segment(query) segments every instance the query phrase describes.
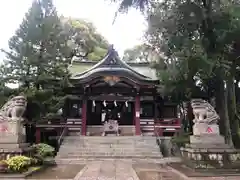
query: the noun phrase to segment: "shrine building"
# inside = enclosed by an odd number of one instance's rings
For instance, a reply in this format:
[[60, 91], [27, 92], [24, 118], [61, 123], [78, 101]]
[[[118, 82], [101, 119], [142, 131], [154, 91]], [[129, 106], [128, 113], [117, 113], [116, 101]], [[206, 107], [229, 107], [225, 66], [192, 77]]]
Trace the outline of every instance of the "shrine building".
[[[110, 114], [110, 118], [118, 120], [119, 127], [121, 131], [121, 135], [154, 135], [157, 126], [160, 135], [169, 134], [173, 135], [177, 131], [180, 129], [180, 121], [178, 117], [178, 113], [177, 104], [176, 104], [165, 99], [159, 90], [160, 85], [156, 75], [156, 71], [150, 67], [149, 62], [139, 63], [126, 63], [119, 58], [118, 54], [114, 49], [112, 45], [103, 59], [97, 62], [95, 61], [86, 61], [74, 60], [70, 66], [69, 69], [72, 75], [70, 80], [71, 86], [66, 89], [65, 92], [68, 96], [68, 97], [63, 108], [63, 115], [66, 120], [65, 124], [68, 128], [68, 132], [77, 132], [84, 136], [88, 135], [92, 136], [101, 134], [103, 123], [103, 115]], [[50, 128], [51, 121], [48, 125], [38, 125], [36, 126], [39, 133], [45, 128]]]

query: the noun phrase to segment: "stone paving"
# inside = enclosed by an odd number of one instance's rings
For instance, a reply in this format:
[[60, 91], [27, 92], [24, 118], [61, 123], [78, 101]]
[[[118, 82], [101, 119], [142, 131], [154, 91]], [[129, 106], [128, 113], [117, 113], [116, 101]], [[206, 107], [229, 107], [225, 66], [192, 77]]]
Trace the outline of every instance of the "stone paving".
[[240, 177], [191, 177], [187, 177], [183, 174], [176, 170], [170, 167], [165, 164], [156, 164], [152, 163], [146, 164], [141, 163], [133, 165], [132, 163], [126, 161], [118, 160], [105, 160], [101, 161], [94, 161], [87, 163], [85, 167], [79, 172], [73, 180], [240, 180]]
[[127, 163], [123, 161], [119, 160], [108, 160], [106, 161], [101, 161], [91, 162], [86, 165], [83, 169], [84, 170], [80, 171], [74, 179], [75, 180], [139, 180], [139, 178], [137, 176], [135, 171], [133, 170], [132, 165], [131, 163]]

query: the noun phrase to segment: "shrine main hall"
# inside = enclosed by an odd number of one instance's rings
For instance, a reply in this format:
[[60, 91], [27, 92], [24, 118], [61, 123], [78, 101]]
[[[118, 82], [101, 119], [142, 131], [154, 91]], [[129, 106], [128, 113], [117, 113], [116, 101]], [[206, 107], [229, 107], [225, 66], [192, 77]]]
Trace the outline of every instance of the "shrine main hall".
[[[92, 136], [101, 134], [103, 130], [103, 123], [107, 118], [116, 120], [121, 131], [120, 135], [153, 135], [156, 127], [159, 127], [161, 136], [164, 133], [173, 133], [180, 129], [180, 122], [178, 117], [177, 119], [177, 104], [171, 102], [162, 96], [158, 89], [160, 86], [155, 69], [151, 68], [149, 62], [139, 63], [127, 63], [120, 59], [113, 46], [110, 46], [106, 55], [101, 61], [77, 60], [73, 60], [73, 61], [69, 68], [72, 75], [70, 80], [71, 86], [66, 88], [65, 92], [67, 95], [63, 109], [63, 116], [66, 120], [65, 124], [67, 124], [69, 133], [76, 132], [84, 136], [88, 135]], [[50, 127], [50, 124], [44, 126], [40, 124], [36, 126], [39, 133]]]

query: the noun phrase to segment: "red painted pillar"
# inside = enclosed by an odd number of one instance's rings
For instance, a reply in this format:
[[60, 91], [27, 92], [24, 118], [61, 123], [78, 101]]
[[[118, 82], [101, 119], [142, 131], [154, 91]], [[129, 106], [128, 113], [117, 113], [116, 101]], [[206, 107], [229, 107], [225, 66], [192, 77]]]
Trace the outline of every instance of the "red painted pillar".
[[140, 122], [140, 97], [138, 94], [135, 98], [135, 135], [141, 135]]
[[41, 133], [40, 128], [36, 128], [36, 135], [35, 133], [36, 140], [36, 144], [41, 142]]
[[86, 127], [87, 113], [87, 101], [85, 100], [83, 100], [82, 105], [82, 118], [81, 131], [81, 135], [85, 136], [86, 134]]

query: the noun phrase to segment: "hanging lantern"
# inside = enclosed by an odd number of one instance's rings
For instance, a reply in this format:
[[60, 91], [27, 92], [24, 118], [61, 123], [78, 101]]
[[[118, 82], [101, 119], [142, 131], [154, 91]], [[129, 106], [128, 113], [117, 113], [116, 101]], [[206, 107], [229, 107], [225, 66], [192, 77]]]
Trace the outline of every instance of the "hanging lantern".
[[126, 107], [128, 107], [128, 101], [126, 101], [125, 104]]
[[114, 102], [114, 106], [117, 107], [116, 99]]
[[94, 99], [92, 103], [95, 108], [96, 105], [95, 100]]

